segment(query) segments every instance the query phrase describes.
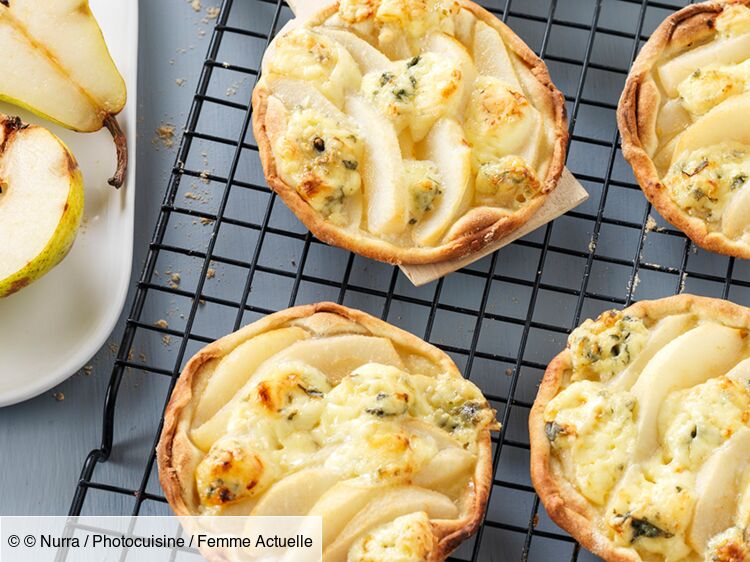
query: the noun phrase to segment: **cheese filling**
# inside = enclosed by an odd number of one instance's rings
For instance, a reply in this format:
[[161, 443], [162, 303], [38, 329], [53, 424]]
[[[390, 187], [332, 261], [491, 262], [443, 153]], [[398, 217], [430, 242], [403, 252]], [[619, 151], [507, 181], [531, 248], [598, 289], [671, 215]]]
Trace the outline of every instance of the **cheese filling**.
[[[635, 548], [645, 561], [746, 561], [750, 512], [750, 393], [744, 363], [731, 373], [723, 369], [716, 375], [712, 353], [723, 353], [724, 365], [736, 365], [750, 357], [750, 345], [742, 338], [736, 346], [714, 349], [707, 339], [727, 329], [709, 319], [681, 323], [632, 316], [612, 311], [583, 323], [569, 338], [570, 368], [557, 395], [548, 404], [544, 413], [545, 431], [557, 469], [600, 514], [599, 530], [618, 546]], [[642, 431], [656, 433], [656, 450], [643, 456], [639, 447]], [[683, 332], [663, 341], [663, 333], [672, 333], [679, 324]], [[705, 353], [690, 349], [705, 344]], [[637, 384], [645, 376], [649, 383]], [[653, 407], [657, 395], [661, 403]], [[628, 377], [619, 376], [628, 369]]]

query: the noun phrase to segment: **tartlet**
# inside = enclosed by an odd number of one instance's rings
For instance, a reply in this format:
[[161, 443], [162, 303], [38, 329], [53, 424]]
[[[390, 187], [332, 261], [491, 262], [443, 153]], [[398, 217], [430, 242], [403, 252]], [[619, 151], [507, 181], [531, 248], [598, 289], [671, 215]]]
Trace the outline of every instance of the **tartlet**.
[[492, 471], [490, 431], [499, 428], [494, 412], [478, 389], [463, 377], [448, 356], [419, 338], [363, 313], [330, 302], [292, 308], [264, 318], [207, 346], [191, 359], [178, 380], [166, 412], [164, 428], [158, 448], [159, 478], [167, 499], [177, 515], [322, 515], [324, 561], [385, 561], [405, 556], [404, 560], [442, 560], [478, 527], [488, 498]]
[[682, 295], [654, 301], [642, 301], [622, 311], [604, 312], [596, 321], [588, 320], [570, 334], [567, 348], [548, 365], [530, 416], [531, 472], [533, 483], [550, 517], [584, 546], [609, 562], [746, 562], [750, 556], [750, 309], [717, 299]]
[[618, 120], [624, 155], [631, 165], [645, 195], [663, 217], [682, 231], [699, 246], [711, 251], [738, 257], [750, 258], [750, 146], [750, 11], [747, 0], [697, 3], [680, 10], [665, 19], [641, 50], [631, 70], [619, 103]]
[[406, 264], [438, 262], [470, 254], [524, 224], [556, 186], [563, 168], [567, 137], [564, 98], [551, 82], [546, 66], [512, 30], [478, 5], [465, 0], [342, 0], [305, 21], [286, 26], [264, 54], [261, 78], [253, 93], [253, 128], [267, 182], [318, 239], [384, 262]]

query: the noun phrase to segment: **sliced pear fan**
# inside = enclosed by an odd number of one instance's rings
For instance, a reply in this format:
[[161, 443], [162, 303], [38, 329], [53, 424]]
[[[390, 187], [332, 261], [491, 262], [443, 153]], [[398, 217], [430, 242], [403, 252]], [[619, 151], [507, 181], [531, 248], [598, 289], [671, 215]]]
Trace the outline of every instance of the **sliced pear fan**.
[[338, 535], [334, 542], [326, 546], [324, 541], [324, 559], [328, 562], [345, 562], [347, 554], [352, 544], [363, 534], [380, 525], [391, 521], [403, 515], [421, 511], [426, 512], [430, 519], [455, 519], [458, 515], [458, 510], [454, 503], [446, 496], [437, 492], [413, 486], [403, 486], [394, 488], [385, 492], [381, 491], [374, 500], [355, 516]]
[[478, 74], [476, 67], [473, 60], [466, 47], [453, 37], [441, 32], [433, 32], [426, 39], [423, 46], [423, 51], [437, 54], [455, 63], [461, 72], [462, 78], [462, 100], [460, 106], [460, 113], [462, 116], [464, 109], [468, 103], [471, 96], [472, 86]]
[[483, 22], [477, 21], [475, 26], [473, 50], [473, 57], [476, 63], [479, 74], [498, 78], [518, 91], [522, 91], [521, 85], [511, 62], [510, 55], [504, 42], [497, 31]]
[[326, 373], [331, 381], [336, 381], [360, 366], [369, 363], [381, 363], [403, 369], [403, 362], [389, 339], [360, 335], [342, 335], [323, 339], [308, 339], [300, 341], [275, 354], [262, 364], [230, 400], [209, 419], [195, 428], [191, 434], [192, 441], [205, 452], [224, 434], [235, 405], [246, 396], [255, 385], [281, 364], [301, 361]]
[[301, 516], [306, 515], [324, 493], [342, 479], [338, 474], [323, 467], [311, 467], [292, 474], [274, 484], [260, 499], [250, 514], [252, 516]]
[[744, 120], [737, 117], [744, 115], [750, 115], [750, 92], [728, 99], [705, 114], [684, 131], [679, 137], [672, 156], [672, 163], [682, 155], [703, 147], [707, 147], [724, 142], [735, 141], [745, 144], [750, 144], [750, 128]]
[[723, 445], [714, 452], [701, 469], [696, 478], [696, 501], [692, 525], [689, 534], [690, 544], [699, 552], [703, 552], [710, 538], [731, 526], [739, 498], [741, 477], [750, 466], [750, 429], [742, 428]]
[[232, 399], [235, 395], [245, 384], [253, 372], [264, 362], [272, 356], [300, 340], [307, 339], [309, 335], [305, 330], [295, 327], [290, 327], [271, 331], [259, 335], [241, 344], [221, 360], [202, 393], [195, 412], [193, 423], [197, 425], [207, 420]]
[[464, 211], [472, 197], [471, 152], [460, 125], [454, 119], [444, 118], [435, 124], [425, 140], [426, 158], [436, 164], [440, 175], [442, 195], [437, 198], [434, 207], [414, 229], [414, 238], [421, 245], [431, 245], [437, 243], [459, 215]]
[[638, 400], [637, 440], [632, 458], [637, 462], [647, 458], [656, 448], [658, 444], [657, 425], [660, 408], [667, 395], [673, 391], [691, 387], [723, 374], [739, 361], [744, 345], [744, 337], [740, 330], [713, 323], [701, 325], [685, 333], [673, 340], [659, 351], [646, 366], [631, 391]]
[[678, 87], [680, 83], [697, 69], [709, 66], [716, 66], [739, 63], [747, 59], [747, 54], [750, 50], [750, 34], [743, 34], [723, 40], [717, 40], [691, 50], [663, 64], [657, 71], [664, 88], [669, 96], [673, 98], [679, 96]]
[[391, 61], [377, 49], [353, 33], [344, 30], [325, 27], [317, 27], [316, 30], [341, 44], [343, 47], [347, 49], [360, 68], [360, 70], [363, 75], [370, 72], [379, 71], [391, 65]]
[[340, 533], [343, 528], [369, 503], [384, 492], [383, 488], [368, 485], [357, 479], [342, 481], [335, 485], [322, 495], [308, 513], [309, 516], [320, 516], [323, 520], [323, 543], [324, 547], [332, 542]]
[[359, 96], [349, 96], [346, 101], [346, 111], [358, 125], [365, 147], [365, 155], [361, 173], [365, 190], [367, 228], [371, 233], [381, 235], [397, 235], [406, 228], [408, 220], [407, 195], [402, 188], [403, 178], [403, 163], [397, 134], [391, 122]]
[[126, 101], [125, 83], [112, 60], [99, 27], [85, 0], [42, 1], [38, 0], [15, 0], [0, 2], [0, 49], [9, 55], [1, 58], [0, 69], [3, 79], [0, 89], [0, 98], [21, 106], [73, 130], [91, 132], [107, 127], [114, 137], [118, 158], [117, 171], [109, 182], [118, 188], [123, 184], [127, 163], [127, 147], [125, 137], [114, 116], [122, 110]]

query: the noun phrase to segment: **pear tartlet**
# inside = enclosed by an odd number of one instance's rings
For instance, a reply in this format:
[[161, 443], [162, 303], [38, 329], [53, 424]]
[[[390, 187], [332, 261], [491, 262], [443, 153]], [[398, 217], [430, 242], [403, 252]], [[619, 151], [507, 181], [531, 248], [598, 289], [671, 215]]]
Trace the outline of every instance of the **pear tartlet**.
[[492, 476], [490, 431], [499, 428], [493, 409], [474, 385], [463, 378], [450, 357], [417, 337], [359, 311], [328, 303], [295, 307], [264, 318], [207, 346], [190, 360], [177, 383], [167, 410], [158, 453], [160, 483], [176, 515], [315, 515], [323, 517], [324, 561], [442, 560], [477, 528], [486, 505]]
[[403, 264], [432, 263], [471, 254], [526, 222], [556, 186], [563, 168], [567, 137], [564, 98], [551, 82], [546, 66], [513, 31], [485, 10], [468, 0], [343, 0], [303, 22], [294, 21], [277, 36], [263, 57], [262, 76], [253, 94], [253, 127], [267, 181], [315, 236], [324, 241], [381, 261]]
[[642, 301], [622, 311], [607, 311], [594, 321], [588, 320], [570, 334], [567, 348], [549, 364], [530, 415], [531, 470], [533, 483], [551, 518], [591, 551], [610, 562], [747, 562], [750, 556], [750, 309], [721, 300], [682, 295], [654, 301]]
[[750, 96], [750, 9], [747, 2], [726, 2], [697, 3], [674, 13], [660, 25], [642, 49], [631, 70], [618, 106], [618, 122], [623, 141], [623, 152], [646, 196], [664, 218], [687, 234], [696, 244], [708, 250], [750, 259]]

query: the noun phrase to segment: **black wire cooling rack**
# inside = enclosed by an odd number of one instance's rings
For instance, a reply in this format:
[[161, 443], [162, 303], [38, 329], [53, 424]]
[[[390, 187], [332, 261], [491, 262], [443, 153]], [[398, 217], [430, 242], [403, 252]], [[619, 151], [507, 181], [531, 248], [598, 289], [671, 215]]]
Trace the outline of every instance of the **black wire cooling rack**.
[[[160, 411], [154, 414], [153, 428], [147, 435], [128, 436], [127, 406], [118, 406], [127, 373], [139, 372], [143, 380], [164, 380], [163, 385], [142, 385], [129, 400], [151, 401], [162, 410], [184, 363], [200, 346], [261, 316], [292, 305], [319, 300], [333, 300], [368, 311], [417, 334], [451, 354], [466, 376], [478, 384], [497, 409], [505, 429], [494, 441], [494, 482], [484, 525], [454, 555], [454, 560], [530, 561], [596, 560], [549, 520], [529, 482], [527, 417], [546, 363], [563, 347], [568, 333], [582, 318], [641, 299], [665, 296], [683, 291], [750, 302], [750, 270], [746, 263], [696, 250], [680, 232], [666, 225], [647, 204], [622, 157], [615, 121], [616, 104], [630, 65], [640, 46], [663, 18], [684, 4], [643, 0], [503, 0], [483, 4], [509, 24], [547, 63], [556, 85], [566, 94], [571, 136], [568, 166], [591, 194], [589, 202], [508, 247], [448, 277], [416, 290], [397, 269], [321, 244], [310, 235], [266, 187], [252, 135], [249, 96], [224, 97], [218, 89], [237, 76], [251, 89], [265, 45], [292, 15], [281, 0], [224, 0], [212, 36], [177, 156], [113, 370], [104, 408], [102, 442], [86, 458], [69, 514], [92, 514], [87, 499], [95, 493], [124, 500], [117, 504], [125, 514], [168, 513], [156, 476], [154, 450], [161, 428]], [[107, 470], [107, 459], [134, 446], [133, 441], [146, 442], [136, 474]], [[181, 313], [168, 323], [146, 317], [154, 302], [181, 303]], [[152, 361], [138, 352], [140, 346], [166, 344], [170, 352]], [[223, 153], [225, 166], [220, 172], [203, 169], [210, 151]], [[190, 274], [170, 275], [168, 264], [180, 258], [193, 264]], [[195, 185], [211, 196], [209, 204], [196, 205]], [[225, 62], [226, 43], [243, 57]], [[221, 130], [212, 125], [220, 121], [233, 124]]]

